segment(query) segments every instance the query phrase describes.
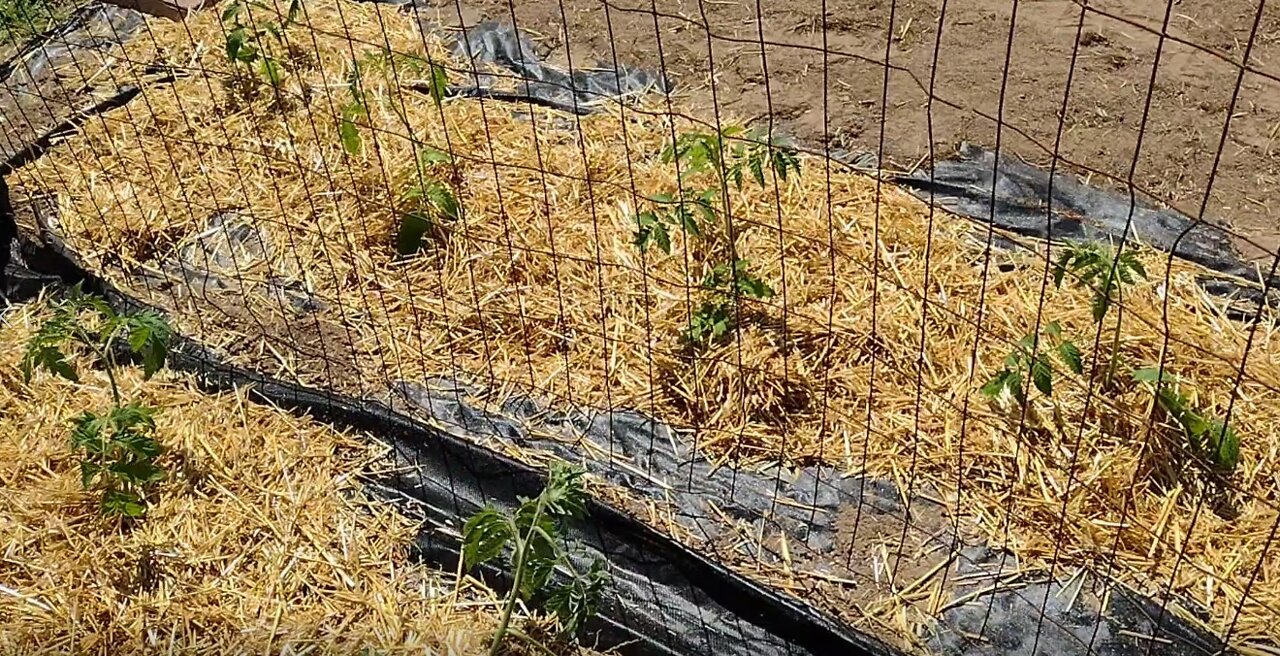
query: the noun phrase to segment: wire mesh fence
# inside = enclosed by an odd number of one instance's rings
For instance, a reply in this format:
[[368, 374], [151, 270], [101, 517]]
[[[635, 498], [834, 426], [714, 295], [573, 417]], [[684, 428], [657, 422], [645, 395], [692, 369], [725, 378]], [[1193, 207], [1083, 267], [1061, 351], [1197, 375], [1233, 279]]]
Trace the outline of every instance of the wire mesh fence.
[[[1280, 112], [1280, 9], [1248, 0], [1214, 3], [835, 0], [545, 0], [387, 4], [341, 0], [227, 0], [171, 20], [108, 4], [61, 13], [43, 5], [12, 5], [3, 92], [5, 174], [28, 268], [69, 260], [131, 299], [163, 309], [189, 343], [256, 382], [384, 427], [397, 447], [397, 468], [385, 488], [428, 507], [424, 543], [457, 533], [460, 511], [530, 490], [519, 472], [562, 459], [586, 466], [600, 507], [577, 537], [617, 569], [601, 607], [608, 637], [640, 653], [822, 653], [851, 650], [962, 654], [1113, 654], [1274, 653], [1280, 598], [1275, 432], [1280, 371], [1272, 346]], [[423, 435], [426, 426], [458, 442], [443, 447]]]

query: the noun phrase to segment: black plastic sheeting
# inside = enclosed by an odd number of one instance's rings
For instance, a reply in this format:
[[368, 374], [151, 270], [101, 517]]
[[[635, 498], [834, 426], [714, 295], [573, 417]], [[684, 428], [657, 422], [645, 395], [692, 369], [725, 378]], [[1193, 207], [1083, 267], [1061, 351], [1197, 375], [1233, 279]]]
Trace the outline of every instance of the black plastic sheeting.
[[[998, 162], [994, 152], [968, 143], [961, 145], [957, 158], [937, 162], [933, 169], [893, 178], [895, 182], [922, 198], [956, 214], [1032, 238], [1064, 241], [1142, 244], [1252, 284], [1223, 277], [1202, 276], [1200, 282], [1208, 292], [1257, 304], [1264, 300], [1263, 288], [1272, 289], [1280, 280], [1264, 280], [1257, 270], [1245, 264], [1227, 234], [1221, 229], [1170, 209], [1160, 209], [1130, 196], [1084, 185], [1072, 173], [1060, 172], [1050, 180], [1049, 172], [1025, 163], [1015, 157], [1001, 155]], [[1265, 304], [1274, 306], [1280, 299], [1268, 292]]]
[[[73, 130], [84, 118], [125, 104], [138, 93], [138, 87], [130, 85], [96, 88], [90, 87], [90, 78], [107, 63], [108, 57], [144, 26], [146, 17], [140, 12], [111, 5], [94, 3], [75, 11], [68, 20], [21, 47], [0, 65], [0, 111], [6, 119], [6, 140], [0, 144], [1, 174], [5, 174], [38, 156], [56, 138]], [[155, 81], [161, 82], [170, 75], [162, 73]]]
[[[901, 493], [887, 482], [841, 476], [830, 468], [746, 472], [711, 468], [671, 429], [636, 411], [552, 408], [532, 398], [515, 398], [494, 411], [470, 401], [484, 392], [452, 378], [397, 383], [384, 399], [356, 399], [305, 388], [228, 364], [205, 348], [184, 338], [175, 350], [174, 368], [195, 372], [211, 390], [250, 385], [258, 398], [342, 426], [369, 431], [392, 444], [402, 473], [377, 485], [387, 498], [420, 515], [427, 524], [418, 541], [422, 557], [451, 569], [457, 558], [457, 528], [464, 518], [486, 503], [508, 508], [542, 488], [542, 473], [476, 444], [497, 440], [541, 449], [568, 460], [583, 461], [583, 439], [611, 456], [607, 461], [586, 460], [593, 473], [640, 496], [672, 504], [683, 527], [713, 543], [727, 525], [711, 516], [708, 503], [763, 530], [783, 530], [819, 556], [834, 551], [835, 516], [853, 506], [910, 524]], [[888, 654], [888, 646], [839, 624], [828, 615], [752, 582], [605, 503], [592, 502], [589, 520], [573, 527], [570, 538], [592, 556], [607, 558], [615, 583], [591, 629], [602, 643], [636, 654]], [[1175, 655], [1219, 652], [1221, 645], [1140, 597], [1096, 581], [1083, 576], [1068, 604], [1060, 593], [1072, 582], [1044, 581], [976, 596], [943, 612], [928, 643], [932, 651], [943, 654], [1027, 654], [1041, 654]], [[484, 30], [468, 32], [457, 46], [482, 53], [489, 64], [537, 76], [512, 96], [579, 113], [610, 91], [625, 94], [666, 87], [649, 73], [630, 75], [635, 85], [607, 84], [522, 57], [534, 50], [512, 30], [488, 23]], [[232, 244], [201, 244], [172, 264], [173, 272], [200, 285], [229, 288], [206, 263], [223, 248], [254, 248], [255, 233], [228, 216], [209, 217]], [[71, 280], [85, 279], [118, 304], [138, 304], [83, 269], [54, 233], [45, 231], [38, 239], [26, 239], [27, 260], [35, 269]], [[997, 177], [999, 216], [1023, 217], [1009, 227], [1031, 235], [1045, 217], [1028, 200], [1045, 187], [1030, 168]], [[1089, 227], [1054, 226], [1053, 237], [1074, 234], [1093, 239], [1114, 225], [1114, 206], [1098, 192], [1079, 185], [1061, 219]], [[76, 34], [88, 34], [87, 49], [100, 45], [100, 22], [129, 24], [128, 10], [104, 8], [76, 16], [80, 27], [58, 31], [66, 50], [29, 50], [23, 61], [38, 62], [74, 54]], [[78, 108], [21, 148], [8, 149], [3, 171], [37, 155], [53, 133], [73, 127], [77, 116], [125, 103], [137, 90], [121, 88], [116, 95], [66, 105]], [[974, 171], [960, 165], [945, 176], [954, 210], [983, 219], [982, 179]], [[957, 565], [957, 575], [969, 577], [993, 562], [1009, 565], [1011, 557], [978, 545], [965, 545]], [[496, 97], [495, 78], [476, 78], [472, 95]], [[1099, 210], [1105, 219], [1080, 221], [1066, 212]], [[0, 230], [14, 231], [6, 191], [4, 210]], [[488, 569], [484, 575], [500, 587], [508, 583], [502, 571]], [[1166, 235], [1184, 232], [1186, 224], [1164, 223]], [[1184, 241], [1205, 249], [1223, 244], [1207, 239]], [[288, 295], [299, 291], [272, 281], [272, 292]], [[1146, 209], [1145, 220], [1168, 221], [1162, 213]], [[981, 168], [981, 151], [971, 151], [972, 167]], [[295, 309], [307, 310], [307, 298], [293, 298]], [[929, 504], [911, 499], [916, 514]], [[958, 588], [955, 599], [979, 591]], [[778, 558], [764, 551], [740, 556]], [[42, 276], [23, 274], [28, 287]], [[1158, 641], [1137, 640], [1133, 635], [1155, 635]], [[37, 85], [30, 63], [24, 69]], [[432, 417], [430, 424], [411, 415]], [[616, 83], [618, 74], [602, 73]]]
[[[532, 43], [509, 24], [495, 21], [487, 21], [467, 29], [455, 41], [452, 54], [457, 60], [471, 62], [467, 75], [469, 83], [450, 89], [456, 95], [524, 101], [575, 114], [588, 114], [605, 102], [617, 102], [654, 91], [666, 93], [671, 90], [670, 82], [654, 71], [598, 62], [589, 68], [578, 64], [569, 72], [543, 62]], [[514, 90], [503, 90], [510, 85]]]
[[[586, 519], [568, 528], [566, 539], [586, 562], [598, 556], [608, 562], [612, 583], [601, 604], [597, 619], [588, 626], [587, 640], [631, 654], [722, 656], [866, 654], [884, 655], [898, 653], [877, 640], [849, 630], [805, 606], [758, 585], [674, 541], [626, 514], [592, 499]], [[510, 512], [522, 497], [536, 496], [546, 481], [543, 472], [408, 416], [375, 399], [358, 399], [311, 389], [226, 363], [213, 351], [179, 335], [172, 348], [170, 368], [192, 373], [206, 390], [248, 389], [253, 398], [342, 427], [368, 432], [393, 446], [395, 476], [374, 482], [381, 495], [426, 521], [418, 539], [418, 555], [449, 570], [456, 567], [459, 551], [457, 532], [464, 519], [486, 504]], [[37, 269], [70, 282], [83, 282], [86, 289], [102, 295], [119, 308], [159, 310], [127, 295], [81, 267], [76, 257], [55, 237], [46, 233], [41, 241], [24, 239], [25, 259]], [[490, 568], [479, 573], [500, 589], [510, 586], [508, 573]], [[474, 408], [459, 413], [479, 415]], [[12, 208], [3, 213], [12, 222]]]

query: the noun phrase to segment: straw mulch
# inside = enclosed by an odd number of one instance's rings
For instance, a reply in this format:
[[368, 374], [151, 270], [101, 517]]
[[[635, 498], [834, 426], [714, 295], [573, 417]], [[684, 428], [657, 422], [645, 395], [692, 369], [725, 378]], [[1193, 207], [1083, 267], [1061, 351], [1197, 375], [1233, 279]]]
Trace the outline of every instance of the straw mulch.
[[[1170, 589], [1209, 608], [1208, 626], [1241, 644], [1275, 635], [1280, 627], [1280, 558], [1267, 542], [1276, 520], [1280, 363], [1271, 322], [1252, 328], [1225, 318], [1196, 285], [1194, 267], [1143, 252], [1150, 279], [1125, 292], [1120, 350], [1127, 363], [1155, 364], [1164, 352], [1168, 370], [1186, 379], [1201, 406], [1230, 416], [1243, 441], [1243, 459], [1229, 495], [1206, 492], [1201, 476], [1153, 476], [1183, 439], [1174, 427], [1150, 420], [1150, 395], [1127, 385], [1090, 395], [1084, 380], [1059, 370], [1054, 398], [1063, 424], [1053, 422], [1053, 404], [1040, 397], [1026, 416], [994, 406], [977, 393], [1017, 340], [1037, 323], [1057, 320], [1084, 350], [1086, 368], [1110, 358], [1110, 322], [1096, 345], [1088, 292], [1075, 284], [1053, 289], [1042, 257], [994, 255], [988, 267], [967, 222], [931, 212], [907, 194], [805, 156], [799, 178], [729, 194], [739, 253], [779, 293], [768, 301], [744, 301], [744, 327], [726, 344], [690, 355], [678, 338], [704, 294], [697, 286], [711, 263], [704, 243], [676, 235], [671, 256], [633, 246], [634, 214], [647, 195], [676, 189], [676, 170], [658, 156], [673, 134], [704, 126], [666, 115], [665, 101], [577, 120], [509, 104], [450, 99], [440, 107], [408, 86], [425, 76], [402, 65], [363, 68], [371, 114], [359, 120], [363, 146], [358, 156], [345, 153], [338, 131], [352, 61], [385, 49], [446, 61], [439, 37], [421, 32], [413, 16], [370, 4], [315, 0], [290, 38], [299, 53], [285, 83], [285, 101], [232, 90], [217, 11], [177, 25], [157, 21], [121, 52], [118, 70], [85, 72], [125, 80], [147, 62], [166, 61], [184, 75], [174, 85], [150, 86], [130, 106], [96, 119], [16, 177], [27, 194], [56, 193], [64, 233], [89, 262], [134, 292], [173, 310], [182, 330], [268, 371], [357, 393], [375, 393], [391, 381], [460, 371], [496, 390], [533, 389], [562, 403], [637, 408], [691, 429], [707, 457], [748, 466], [761, 461], [825, 462], [895, 480], [905, 490], [932, 490], [1031, 568], [1053, 564], [1059, 574], [1089, 565], [1154, 594]], [[162, 276], [160, 263], [205, 228], [209, 214], [235, 208], [275, 246], [274, 254], [227, 272], [243, 285], [230, 293], [142, 283]], [[462, 202], [461, 220], [446, 224], [417, 257], [399, 258], [393, 246], [405, 192], [427, 176], [451, 185]], [[315, 315], [295, 313], [275, 297], [250, 294], [272, 280], [292, 281], [327, 304]], [[452, 153], [452, 163], [418, 167], [415, 154], [427, 146]], [[910, 613], [931, 614], [945, 597], [923, 605], [894, 607], [891, 626]], [[1214, 495], [1235, 506], [1234, 515], [1205, 507]], [[1252, 336], [1245, 374], [1233, 398], [1237, 371]]]
[[253, 653], [400, 653], [469, 655], [485, 651], [499, 615], [491, 593], [408, 561], [407, 555], [417, 530], [410, 520], [364, 498], [356, 474], [382, 453], [369, 442], [288, 413], [248, 402], [243, 393], [210, 396], [196, 392], [185, 377], [165, 373], [145, 383], [137, 370], [122, 371], [123, 395], [159, 408], [157, 436], [167, 451], [160, 461], [168, 472], [145, 519], [128, 526], [99, 515], [97, 494], [82, 490], [78, 464], [68, 445], [68, 418], [86, 409], [105, 410], [111, 399], [105, 376], [82, 367], [80, 386], [44, 375], [25, 386], [17, 368], [25, 344], [42, 315], [28, 306], [6, 311], [0, 330], [0, 622], [0, 651], [6, 654]]

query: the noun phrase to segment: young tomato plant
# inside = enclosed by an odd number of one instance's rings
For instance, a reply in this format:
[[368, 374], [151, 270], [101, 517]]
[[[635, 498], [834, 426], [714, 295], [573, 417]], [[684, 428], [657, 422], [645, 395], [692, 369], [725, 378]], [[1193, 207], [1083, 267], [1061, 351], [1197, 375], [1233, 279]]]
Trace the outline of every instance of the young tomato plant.
[[1075, 344], [1063, 337], [1060, 325], [1055, 321], [1044, 326], [1044, 338], [1039, 337], [1035, 332], [1027, 334], [1016, 343], [1004, 360], [1004, 366], [980, 390], [983, 395], [994, 400], [1010, 396], [1020, 404], [1026, 403], [1024, 375], [1029, 372], [1033, 386], [1048, 398], [1053, 395], [1053, 364], [1045, 349], [1037, 349], [1037, 341], [1047, 342], [1052, 352], [1073, 373], [1079, 374], [1083, 371], [1081, 352]]
[[1123, 286], [1135, 284], [1138, 280], [1147, 278], [1145, 269], [1132, 251], [1122, 251], [1118, 256], [1111, 247], [1091, 243], [1070, 245], [1059, 259], [1054, 268], [1054, 283], [1060, 288], [1067, 272], [1074, 273], [1079, 283], [1093, 290], [1092, 310], [1094, 321], [1099, 323], [1104, 318], [1112, 304], [1120, 302]]
[[401, 195], [401, 213], [397, 239], [397, 252], [402, 255], [411, 255], [421, 249], [424, 240], [428, 235], [439, 232], [441, 220], [456, 221], [460, 215], [459, 202], [451, 187], [434, 175], [433, 171], [440, 165], [450, 162], [448, 154], [434, 148], [426, 147], [419, 150], [416, 163], [415, 180]]
[[1159, 367], [1136, 369], [1132, 375], [1134, 380], [1156, 391], [1156, 400], [1167, 416], [1180, 426], [1193, 453], [1209, 462], [1219, 473], [1230, 474], [1237, 468], [1240, 457], [1240, 439], [1234, 430], [1221, 419], [1207, 414], [1196, 406], [1193, 400], [1183, 393], [1180, 381], [1174, 375], [1163, 373]]
[[[448, 79], [443, 66], [413, 55], [384, 50], [366, 53], [360, 60], [352, 59], [347, 79], [347, 85], [350, 98], [342, 105], [339, 129], [340, 140], [345, 150], [353, 156], [360, 153], [362, 142], [358, 121], [362, 119], [368, 121], [370, 110], [369, 93], [364, 84], [364, 73], [370, 71], [382, 73], [388, 86], [395, 85], [397, 76], [404, 74], [420, 75], [429, 71], [428, 88], [435, 103], [439, 106], [448, 87]], [[398, 103], [383, 103], [397, 114], [407, 133], [412, 132], [412, 126]]]
[[762, 300], [773, 297], [775, 291], [765, 282], [748, 271], [749, 261], [738, 259], [731, 267], [724, 263], [716, 265], [707, 275], [702, 283], [702, 287], [711, 297], [704, 301], [692, 317], [685, 337], [692, 345], [704, 345], [721, 340], [728, 335], [736, 323], [733, 313], [735, 296]]
[[358, 127], [357, 120], [368, 117], [369, 111], [366, 93], [362, 84], [361, 62], [352, 60], [347, 79], [347, 86], [350, 98], [341, 108], [341, 119], [339, 129], [340, 139], [344, 149], [351, 155], [357, 155], [361, 152], [362, 139]]
[[[672, 232], [677, 229], [704, 244], [706, 252], [694, 253], [694, 259], [708, 271], [700, 285], [705, 295], [692, 315], [684, 336], [689, 345], [702, 346], [724, 339], [736, 326], [735, 306], [741, 297], [762, 300], [772, 297], [774, 292], [767, 283], [750, 272], [748, 260], [738, 257], [734, 236], [727, 225], [722, 225], [716, 209], [720, 191], [732, 188], [741, 191], [747, 173], [762, 187], [767, 186], [766, 171], [771, 169], [778, 179], [785, 180], [792, 174], [799, 174], [799, 161], [794, 149], [761, 139], [761, 135], [736, 126], [728, 126], [717, 132], [690, 132], [681, 135], [661, 153], [662, 161], [682, 164], [678, 192], [650, 196], [655, 208], [636, 213], [633, 243], [643, 252], [652, 244], [666, 254], [671, 254]], [[714, 173], [716, 186], [698, 185], [698, 178], [708, 173]]]
[[53, 317], [46, 321], [31, 338], [21, 363], [24, 380], [29, 382], [36, 371], [41, 369], [74, 382], [80, 379], [70, 357], [76, 348], [90, 352], [102, 365], [110, 386], [113, 406], [104, 413], [85, 411], [71, 420], [70, 442], [81, 458], [80, 465], [82, 484], [87, 490], [97, 486], [102, 490], [101, 510], [107, 515], [140, 517], [146, 513], [145, 500], [147, 489], [164, 478], [164, 470], [155, 462], [163, 450], [153, 436], [155, 410], [139, 403], [124, 403], [117, 379], [115, 352], [117, 343], [123, 343], [142, 360], [144, 378], [149, 379], [165, 364], [171, 331], [164, 319], [154, 313], [118, 314], [102, 299], [86, 295], [77, 286], [71, 290], [66, 300], [55, 305]]
[[[562, 637], [574, 637], [594, 613], [602, 590], [609, 578], [602, 562], [597, 559], [586, 572], [578, 572], [573, 566], [568, 553], [560, 546], [563, 521], [581, 518], [585, 510], [586, 494], [583, 482], [585, 471], [581, 468], [555, 462], [551, 467], [546, 487], [535, 499], [523, 499], [513, 515], [505, 515], [493, 508], [486, 508], [473, 515], [463, 527], [463, 563], [470, 568], [498, 559], [510, 547], [513, 584], [504, 601], [501, 618], [488, 654], [494, 656], [498, 654], [508, 633], [527, 641], [529, 637], [509, 625], [516, 602], [541, 598], [544, 607], [556, 616]], [[557, 568], [567, 571], [568, 581], [552, 588], [551, 579]]]
[[767, 140], [765, 135], [737, 126], [726, 126], [719, 133], [696, 132], [685, 133], [663, 151], [662, 158], [664, 162], [680, 161], [684, 166], [682, 177], [713, 170], [724, 182], [731, 182], [740, 191], [747, 171], [760, 187], [766, 187], [765, 171], [770, 168], [783, 181], [787, 180], [789, 172], [799, 173], [799, 162], [794, 149]]
[[285, 31], [296, 22], [301, 9], [301, 0], [291, 0], [284, 20], [280, 23], [270, 20], [259, 22], [250, 17], [255, 10], [260, 16], [273, 14], [274, 10], [257, 0], [233, 0], [222, 13], [221, 20], [226, 31], [225, 52], [229, 61], [242, 63], [254, 70], [273, 87], [279, 87], [283, 82], [286, 72], [282, 63], [284, 55], [289, 51], [285, 36]]
[[[1068, 247], [1054, 267], [1054, 283], [1060, 288], [1067, 273], [1072, 273], [1080, 283], [1093, 291], [1091, 306], [1094, 322], [1101, 323], [1113, 304], [1121, 304], [1123, 288], [1146, 278], [1145, 269], [1132, 251], [1122, 251], [1117, 255], [1113, 248], [1096, 244], [1076, 244]], [[1108, 384], [1113, 381], [1119, 362], [1119, 345], [1121, 334], [1121, 321], [1117, 318], [1112, 336], [1111, 353], [1105, 380]]]

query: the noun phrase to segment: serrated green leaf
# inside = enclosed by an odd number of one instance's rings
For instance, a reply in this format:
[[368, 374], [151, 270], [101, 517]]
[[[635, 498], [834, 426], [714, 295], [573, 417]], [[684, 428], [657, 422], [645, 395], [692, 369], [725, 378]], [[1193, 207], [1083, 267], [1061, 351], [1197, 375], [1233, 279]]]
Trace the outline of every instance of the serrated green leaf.
[[655, 212], [647, 211], [636, 215], [636, 219], [638, 228], [634, 240], [635, 245], [643, 252], [650, 243], [656, 244], [659, 249], [668, 254], [671, 252], [671, 240], [665, 224]]
[[701, 232], [695, 215], [689, 210], [687, 205], [681, 204], [674, 213], [675, 221], [687, 235], [700, 236]]
[[143, 357], [144, 379], [149, 379], [165, 366], [168, 356], [168, 345], [171, 338], [171, 330], [167, 322], [157, 314], [150, 312], [145, 312], [126, 318], [124, 325], [129, 331], [128, 339], [131, 350], [136, 354]]
[[457, 199], [450, 188], [442, 182], [433, 179], [427, 181], [425, 188], [427, 200], [439, 216], [454, 221], [458, 220], [460, 216], [460, 209]]
[[744, 272], [739, 274], [738, 279], [738, 287], [740, 292], [745, 295], [757, 299], [766, 299], [774, 296], [774, 290], [762, 280]]
[[362, 139], [356, 123], [346, 116], [342, 116], [340, 127], [340, 137], [344, 150], [351, 155], [358, 155], [361, 149]]
[[555, 615], [563, 637], [572, 637], [577, 635], [586, 623], [595, 613], [603, 589], [609, 578], [602, 561], [597, 559], [585, 574], [575, 578], [553, 591], [546, 601], [546, 608]]
[[1131, 253], [1126, 253], [1128, 269], [1137, 274], [1138, 278], [1145, 280], [1148, 277], [1145, 268], [1135, 255]]
[[544, 513], [538, 517], [538, 525], [535, 530], [531, 525], [533, 507], [529, 506], [524, 513], [518, 512], [516, 522], [521, 534], [526, 537], [525, 548], [525, 572], [519, 592], [522, 599], [529, 599], [545, 587], [552, 576], [561, 557], [560, 549], [556, 544], [558, 531], [554, 520]]
[[[715, 224], [717, 218], [715, 210], [711, 204], [701, 201], [700, 201], [695, 204], [695, 209], [701, 214], [703, 221], [709, 225]], [[696, 234], [702, 235], [700, 228]]]
[[1060, 256], [1057, 263], [1054, 268], [1053, 273], [1054, 286], [1060, 289], [1069, 264], [1073, 257], [1072, 251], [1067, 251]]
[[1062, 335], [1062, 331], [1059, 322], [1055, 321], [1052, 321], [1044, 326], [1045, 332], [1056, 339], [1060, 339]]
[[742, 166], [739, 162], [728, 169], [726, 177], [733, 182], [736, 189], [741, 190], [743, 185], [743, 173]]
[[146, 509], [138, 495], [127, 491], [113, 489], [105, 491], [101, 506], [103, 514], [110, 516], [124, 516], [136, 518], [145, 515]]
[[1069, 370], [1078, 375], [1083, 373], [1082, 354], [1078, 347], [1073, 343], [1069, 341], [1062, 341], [1057, 347], [1057, 351], [1060, 357], [1067, 366]]
[[764, 174], [764, 162], [761, 154], [757, 149], [751, 156], [748, 161], [748, 165], [754, 179], [761, 188], [766, 187], [766, 182]]
[[259, 69], [264, 78], [273, 86], [279, 86], [283, 83], [284, 73], [283, 69], [275, 59], [268, 57], [263, 57], [259, 62]]
[[980, 388], [980, 393], [985, 396], [991, 399], [996, 399], [1001, 395], [1005, 388], [1007, 379], [1011, 372], [1006, 369], [999, 372]]
[[165, 474], [162, 468], [145, 459], [125, 460], [117, 461], [109, 466], [107, 470], [117, 475], [120, 479], [132, 484], [143, 484], [159, 482], [165, 478]]
[[82, 449], [92, 454], [103, 454], [106, 450], [103, 432], [106, 426], [106, 419], [86, 410], [71, 420], [72, 428], [70, 437], [73, 448]]
[[1038, 356], [1033, 362], [1031, 370], [1033, 383], [1038, 390], [1046, 396], [1052, 396], [1053, 391], [1052, 378], [1052, 370], [1046, 359], [1042, 356]]
[[1024, 380], [1020, 371], [1010, 371], [1005, 380], [1005, 387], [1016, 401], [1020, 403], [1026, 403], [1025, 394], [1023, 388], [1024, 384]]
[[1095, 294], [1091, 305], [1092, 315], [1095, 322], [1101, 321], [1109, 309], [1111, 300], [1109, 294], [1101, 290]]
[[251, 66], [255, 62], [259, 61], [260, 53], [259, 49], [255, 46], [249, 43], [244, 43], [239, 49], [237, 53], [236, 60]]
[[85, 490], [91, 488], [102, 469], [99, 465], [89, 460], [81, 460], [80, 465], [82, 486]]
[[1016, 347], [1003, 359], [1003, 365], [1006, 369], [1013, 370], [1020, 369], [1022, 364], [1023, 356], [1021, 349]]
[[448, 163], [452, 160], [448, 153], [430, 146], [424, 146], [418, 150], [418, 161], [423, 168], [428, 168], [435, 164]]
[[442, 65], [432, 62], [431, 67], [429, 85], [429, 93], [437, 107], [440, 107], [448, 91], [449, 81], [447, 71]]
[[787, 148], [779, 148], [774, 151], [773, 167], [775, 172], [781, 180], [786, 181], [788, 177], [789, 170], [794, 172], [798, 177], [800, 173], [799, 160], [794, 151]]
[[541, 495], [545, 511], [549, 516], [561, 518], [576, 518], [584, 515], [587, 498], [585, 487], [585, 477], [586, 471], [583, 467], [555, 461], [549, 468], [548, 482]]
[[515, 536], [509, 521], [494, 508], [484, 508], [468, 519], [463, 530], [463, 558], [464, 566], [469, 569], [488, 562], [500, 556], [507, 545]]
[[1238, 465], [1240, 458], [1240, 439], [1233, 429], [1216, 418], [1210, 421], [1210, 433], [1213, 437], [1215, 442], [1214, 457], [1214, 464], [1220, 469], [1228, 473], [1234, 471]]
[[22, 368], [25, 380], [29, 382], [36, 368], [40, 368], [72, 382], [79, 382], [78, 374], [63, 352], [59, 348], [52, 346], [41, 346], [32, 351], [28, 351], [23, 363]]
[[128, 430], [137, 427], [142, 427], [149, 430], [155, 428], [154, 417], [156, 410], [136, 402], [113, 408], [107, 415], [108, 421], [118, 430]]
[[225, 51], [228, 58], [233, 61], [241, 60], [242, 53], [247, 39], [246, 30], [242, 27], [238, 27], [228, 33], [225, 40]]
[[221, 15], [221, 21], [225, 23], [229, 22], [236, 18], [240, 12], [242, 8], [239, 2], [232, 2], [224, 9]]
[[362, 72], [360, 62], [353, 59], [351, 62], [350, 70], [347, 75], [347, 82], [348, 92], [355, 103], [363, 105], [364, 100], [364, 96], [362, 84]]

